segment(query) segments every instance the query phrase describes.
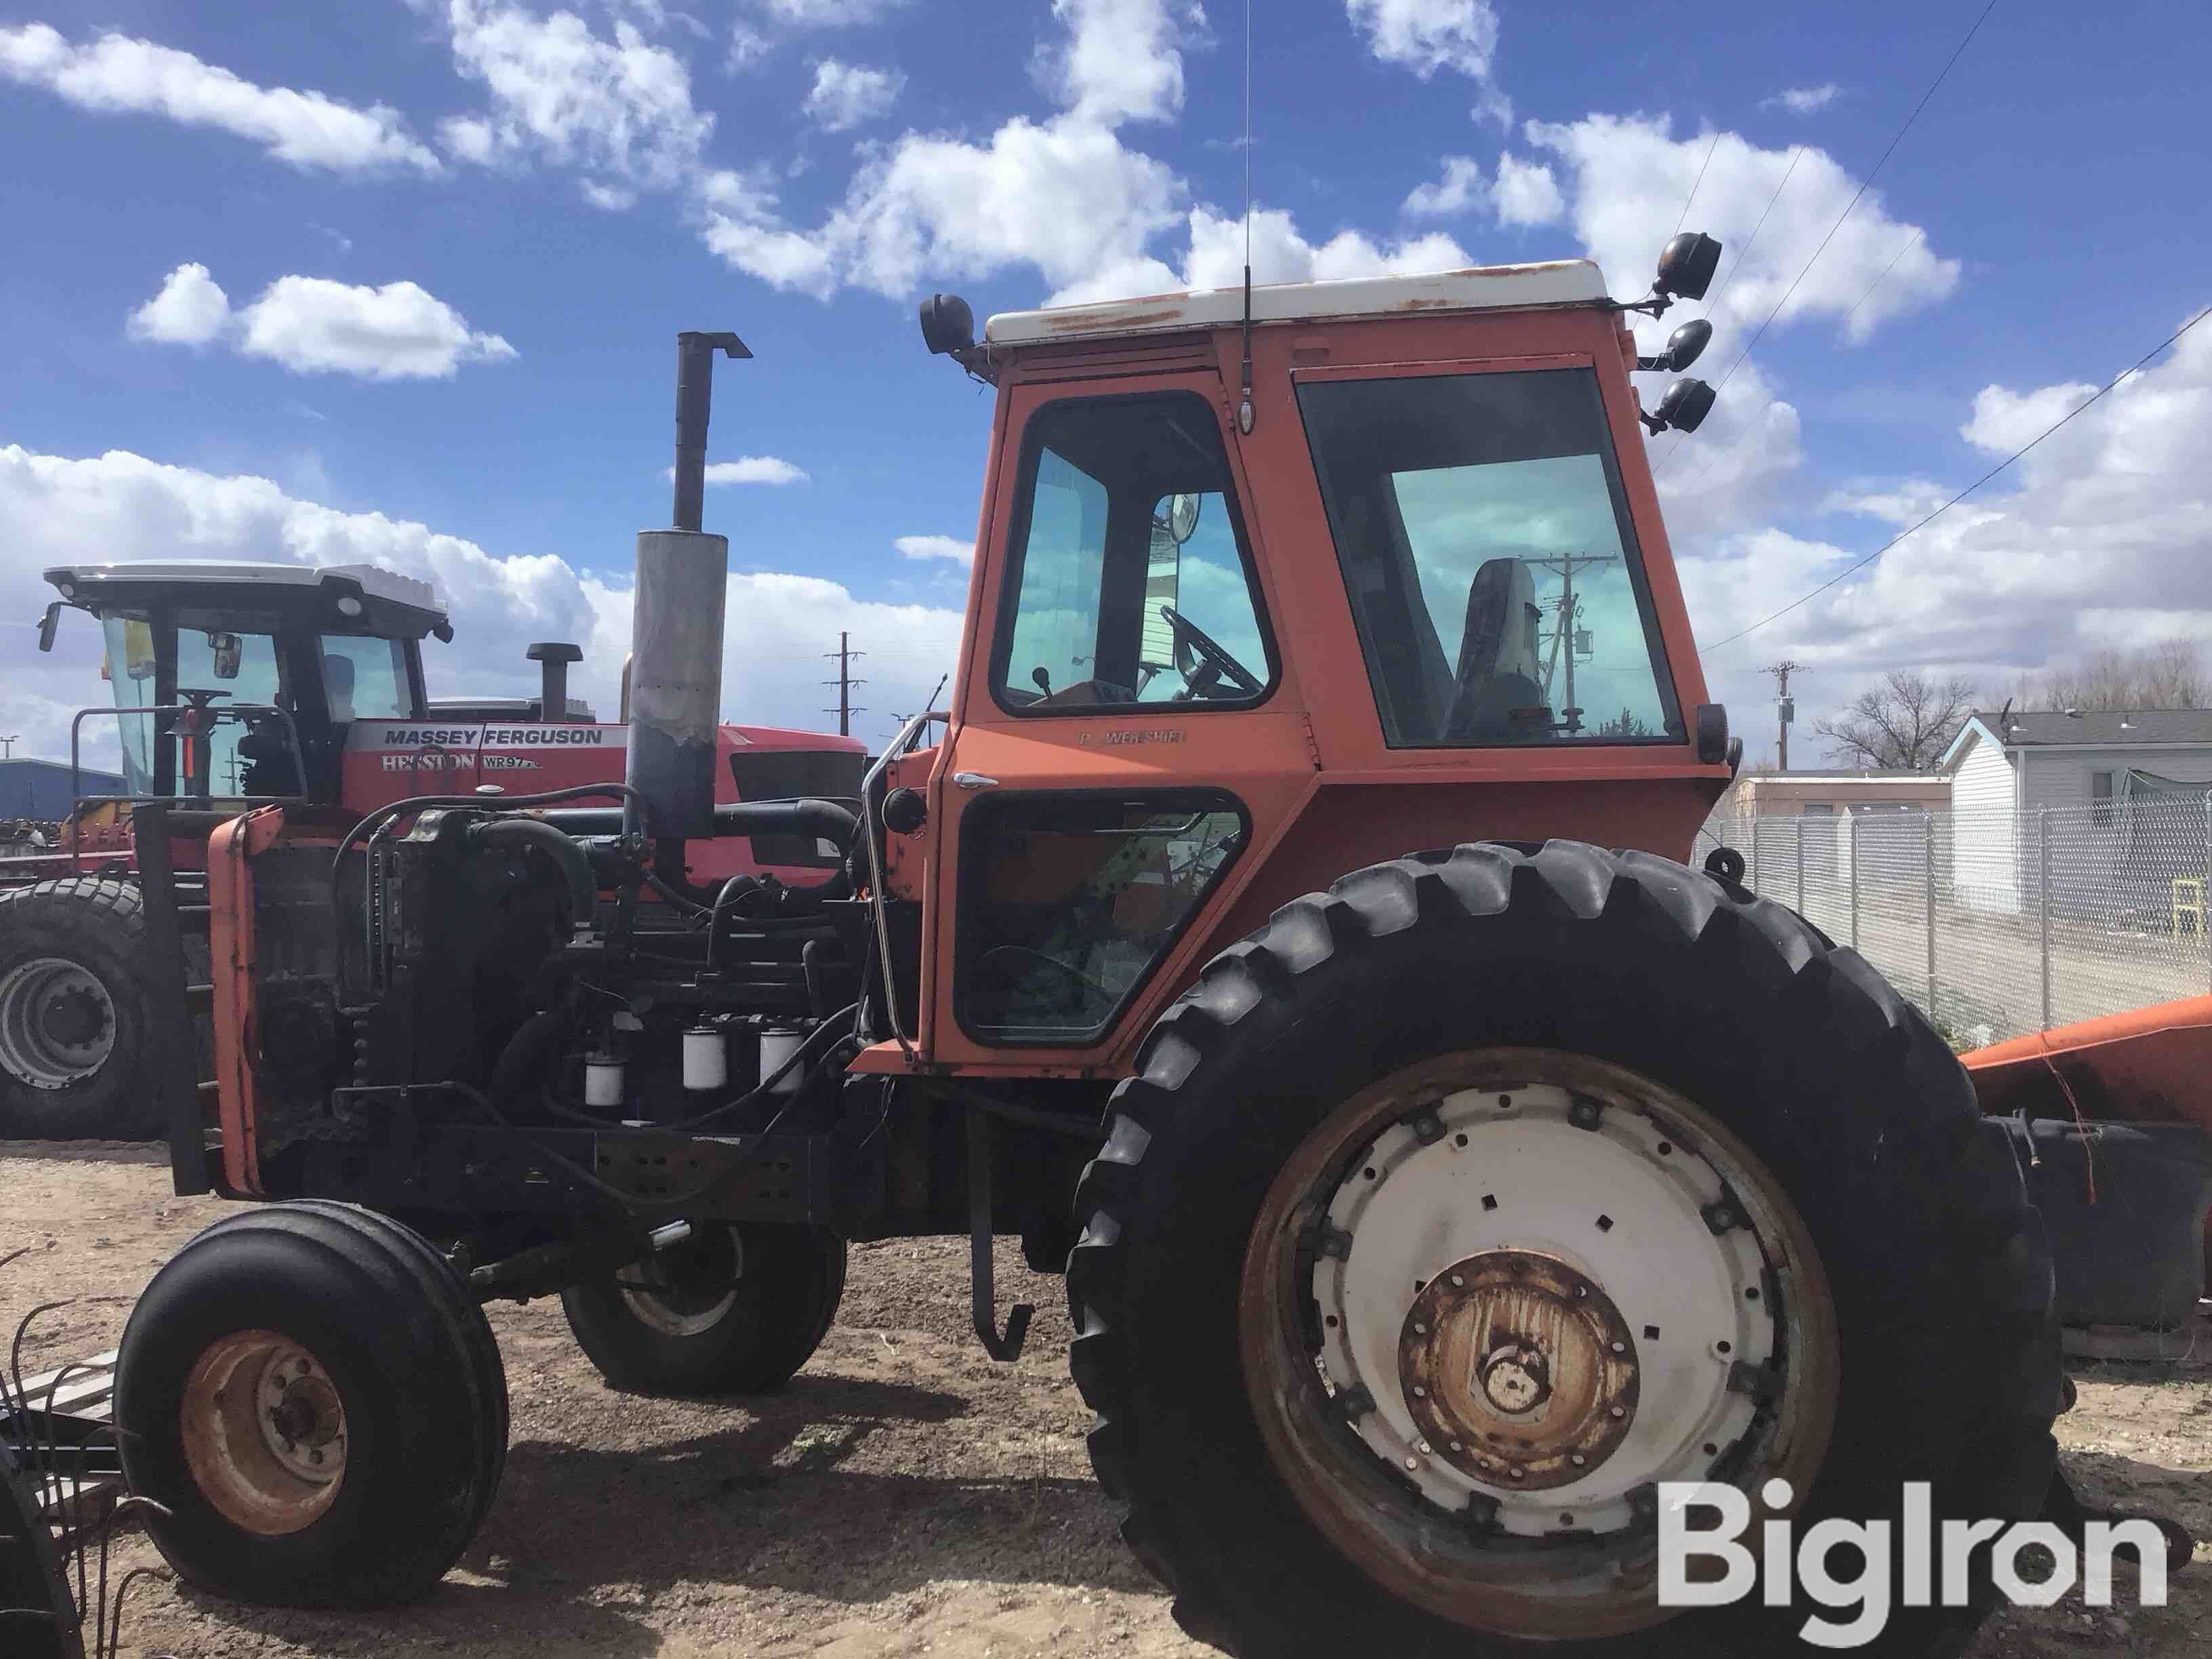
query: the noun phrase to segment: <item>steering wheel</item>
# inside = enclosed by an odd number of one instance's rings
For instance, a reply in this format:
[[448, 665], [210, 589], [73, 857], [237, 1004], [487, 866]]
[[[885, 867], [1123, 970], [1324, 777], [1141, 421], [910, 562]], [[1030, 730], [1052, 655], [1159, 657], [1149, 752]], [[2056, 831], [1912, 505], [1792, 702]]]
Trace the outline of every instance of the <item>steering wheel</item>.
[[[1171, 605], [1162, 603], [1158, 613], [1173, 629], [1176, 666], [1187, 680], [1186, 697], [1196, 696], [1224, 678], [1244, 696], [1258, 696], [1265, 685], [1226, 650]], [[1193, 659], [1191, 667], [1184, 665], [1186, 651]]]

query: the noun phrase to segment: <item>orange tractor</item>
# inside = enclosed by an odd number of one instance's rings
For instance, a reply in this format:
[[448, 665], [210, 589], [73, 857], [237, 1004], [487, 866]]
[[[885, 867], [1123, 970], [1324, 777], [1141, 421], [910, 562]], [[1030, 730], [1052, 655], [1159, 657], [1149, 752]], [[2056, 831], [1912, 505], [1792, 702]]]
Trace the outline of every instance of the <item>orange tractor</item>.
[[[1759, 1517], [1883, 1522], [1924, 1481], [1936, 1520], [2033, 1518], [2051, 1489], [2060, 1380], [2048, 1257], [2014, 1164], [1945, 1043], [1863, 960], [1732, 878], [1678, 862], [1741, 755], [1705, 688], [1642, 438], [1704, 418], [1711, 390], [1680, 380], [1645, 415], [1631, 372], [1686, 367], [1703, 325], [1642, 360], [1622, 316], [1703, 294], [1719, 248], [1693, 234], [1668, 246], [1652, 296], [1624, 306], [1586, 261], [1190, 295], [995, 317], [980, 342], [961, 301], [924, 306], [926, 343], [997, 389], [965, 639], [948, 714], [918, 715], [867, 776], [841, 882], [772, 895], [740, 874], [705, 901], [647, 902], [676, 861], [777, 809], [709, 799], [726, 543], [698, 527], [705, 377], [728, 335], [682, 340], [675, 527], [639, 536], [631, 738], [620, 790], [422, 795], [355, 817], [264, 806], [222, 826], [208, 847], [220, 1090], [197, 1100], [180, 1067], [165, 1087], [178, 1188], [269, 1201], [204, 1231], [153, 1279], [123, 1338], [117, 1397], [125, 1460], [166, 1556], [193, 1583], [253, 1601], [359, 1604], [421, 1594], [455, 1561], [494, 1500], [505, 1445], [505, 1383], [482, 1303], [557, 1292], [585, 1352], [625, 1388], [722, 1394], [775, 1387], [805, 1363], [836, 1314], [852, 1239], [967, 1235], [976, 1331], [995, 1358], [1018, 1351], [1031, 1310], [994, 1306], [992, 1238], [1018, 1233], [1034, 1267], [1065, 1269], [1096, 1469], [1188, 1630], [1234, 1652], [1771, 1654], [1794, 1644], [1808, 1607], [1784, 1583], [1729, 1606], [1662, 1606], [1655, 1561], [1663, 1502], [1686, 1481], [1731, 1487]], [[1899, 1608], [1885, 1652], [1955, 1653], [1990, 1601], [1984, 1549], [1971, 1604]], [[182, 973], [156, 891], [156, 954]]]
[[[360, 816], [433, 783], [497, 794], [619, 778], [627, 726], [602, 724], [566, 690], [568, 667], [582, 657], [574, 644], [544, 641], [528, 647], [542, 674], [537, 698], [429, 699], [421, 641], [454, 637], [445, 609], [428, 584], [371, 566], [312, 567], [253, 562], [167, 561], [65, 566], [45, 572], [58, 593], [40, 629], [41, 648], [51, 648], [64, 611], [86, 612], [101, 626], [115, 707], [80, 711], [74, 722], [72, 761], [103, 724], [118, 737], [125, 796], [84, 799], [64, 827], [60, 848], [0, 859], [0, 1138], [141, 1138], [161, 1131], [146, 1062], [152, 1025], [139, 970], [145, 927], [130, 813], [133, 803], [167, 799], [181, 879], [195, 1006], [204, 1023], [208, 1006], [204, 842], [214, 828], [258, 804], [329, 806]], [[718, 727], [716, 797], [727, 802], [804, 793], [851, 796], [866, 763], [859, 739], [763, 727]], [[830, 878], [842, 851], [795, 833], [704, 844], [690, 877], [703, 882], [744, 872], [804, 885]]]

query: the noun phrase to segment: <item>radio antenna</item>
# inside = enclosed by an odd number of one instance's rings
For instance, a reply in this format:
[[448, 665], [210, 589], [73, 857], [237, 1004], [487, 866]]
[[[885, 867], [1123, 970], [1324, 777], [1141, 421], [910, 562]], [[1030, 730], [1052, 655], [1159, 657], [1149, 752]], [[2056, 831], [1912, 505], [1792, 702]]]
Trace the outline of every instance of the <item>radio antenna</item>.
[[1251, 354], [1252, 295], [1251, 244], [1253, 210], [1252, 60], [1252, 0], [1246, 0], [1244, 13], [1245, 33], [1245, 91], [1244, 150], [1246, 161], [1246, 199], [1244, 218], [1244, 244], [1241, 385], [1237, 418], [1240, 433], [1249, 434], [1254, 424], [1252, 358]]

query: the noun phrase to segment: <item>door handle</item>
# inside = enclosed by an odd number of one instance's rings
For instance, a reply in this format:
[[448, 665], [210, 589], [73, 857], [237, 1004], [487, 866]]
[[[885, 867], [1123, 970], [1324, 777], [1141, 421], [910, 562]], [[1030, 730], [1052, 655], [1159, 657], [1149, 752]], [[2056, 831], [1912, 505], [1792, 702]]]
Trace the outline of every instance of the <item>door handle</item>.
[[951, 781], [962, 789], [974, 791], [999, 787], [999, 780], [979, 773], [963, 771], [957, 771], [951, 775]]

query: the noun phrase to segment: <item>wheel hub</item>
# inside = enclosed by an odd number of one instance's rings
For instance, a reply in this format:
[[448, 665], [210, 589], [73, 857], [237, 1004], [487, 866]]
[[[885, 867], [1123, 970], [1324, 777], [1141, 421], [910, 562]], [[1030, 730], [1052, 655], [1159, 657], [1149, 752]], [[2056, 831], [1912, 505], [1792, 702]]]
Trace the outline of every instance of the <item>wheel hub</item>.
[[98, 994], [84, 986], [71, 984], [48, 1000], [44, 1023], [47, 1035], [57, 1043], [68, 1047], [82, 1047], [93, 1042], [105, 1028], [106, 1011]]
[[1528, 1249], [1485, 1251], [1453, 1263], [1415, 1297], [1400, 1334], [1398, 1377], [1410, 1413], [1435, 1454], [1474, 1478], [1525, 1491], [1548, 1489], [1581, 1480], [1607, 1460], [1631, 1432], [1638, 1396], [1639, 1370], [1627, 1327], [1611, 1301], [1592, 1280], [1556, 1257]]

